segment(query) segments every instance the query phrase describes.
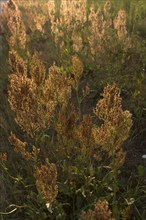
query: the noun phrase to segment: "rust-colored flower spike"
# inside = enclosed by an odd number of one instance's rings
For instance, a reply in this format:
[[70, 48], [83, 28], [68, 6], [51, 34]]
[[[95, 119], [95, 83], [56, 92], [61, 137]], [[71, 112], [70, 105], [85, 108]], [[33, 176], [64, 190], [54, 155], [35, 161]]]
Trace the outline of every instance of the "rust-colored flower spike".
[[109, 205], [107, 201], [106, 200], [102, 201], [99, 200], [96, 204], [95, 206], [94, 213], [94, 218], [98, 220], [98, 219], [101, 220], [113, 220], [112, 215], [112, 213], [110, 209], [109, 210]]
[[14, 146], [14, 150], [18, 153], [20, 153], [25, 160], [36, 160], [36, 158], [37, 158], [40, 151], [40, 149], [35, 147], [35, 146], [32, 147], [32, 151], [30, 152], [26, 150], [27, 144], [26, 142], [23, 142], [19, 140], [16, 136], [16, 135], [11, 132], [11, 135], [9, 137], [9, 142], [12, 143], [10, 144]]
[[76, 130], [76, 138], [77, 136], [79, 141], [81, 144], [81, 148], [79, 149], [83, 152], [81, 153], [86, 153], [86, 151], [90, 149], [91, 152], [93, 145], [94, 147], [94, 142], [92, 134], [92, 128], [93, 126], [92, 117], [88, 115], [84, 115], [83, 118], [83, 119], [77, 127]]
[[120, 9], [118, 12], [118, 14], [116, 18], [114, 20], [114, 27], [117, 31], [118, 38], [121, 40], [126, 38], [124, 37], [128, 37], [127, 36], [126, 20], [126, 12], [124, 10]]
[[48, 98], [52, 100], [53, 101], [57, 104], [66, 105], [71, 96], [71, 82], [69, 78], [67, 78], [63, 72], [56, 66], [54, 65], [49, 68], [49, 73], [47, 78], [44, 84], [44, 99], [46, 96], [46, 100]]
[[132, 114], [128, 111], [123, 111], [121, 101], [122, 103], [122, 99], [120, 96], [120, 91], [116, 86], [115, 84], [111, 85], [108, 85], [108, 86], [104, 88], [103, 97], [97, 104], [95, 111], [96, 116], [103, 120], [105, 122], [111, 123], [111, 125], [118, 125], [123, 122], [124, 123], [128, 126], [127, 131], [129, 134], [129, 129], [131, 128], [132, 124], [132, 118], [131, 120]]
[[36, 84], [39, 85], [43, 83], [44, 83], [44, 82], [46, 75], [46, 69], [43, 63], [38, 59], [38, 55], [36, 53], [35, 56], [34, 54], [30, 63], [30, 71], [31, 79], [33, 79]]
[[13, 10], [18, 10], [18, 9], [17, 5], [16, 5], [14, 0], [9, 0], [7, 3], [8, 7]]
[[52, 203], [55, 199], [58, 193], [58, 188], [56, 184], [57, 176], [57, 170], [55, 164], [51, 163], [46, 159], [45, 164], [37, 165], [35, 168], [34, 176], [36, 180], [36, 186], [39, 193], [43, 196], [46, 201], [46, 203]]
[[11, 74], [9, 77], [8, 96], [8, 100], [10, 104], [11, 108], [16, 114], [16, 121], [22, 129], [28, 133], [29, 135], [33, 136], [33, 132], [40, 126], [40, 119], [38, 109], [38, 105], [36, 93], [36, 86], [31, 79], [30, 79], [25, 76], [19, 76], [15, 74]]
[[5, 153], [0, 153], [0, 162], [4, 163], [7, 162], [7, 154]]
[[24, 26], [21, 18], [21, 14], [17, 6], [13, 0], [9, 0], [5, 5], [3, 8], [3, 19], [2, 19], [7, 29], [8, 29], [6, 34], [7, 36], [7, 38], [10, 48], [14, 48], [18, 47], [18, 43], [20, 48], [24, 49], [26, 45], [26, 34]]
[[80, 218], [80, 220], [114, 220], [114, 218], [112, 218], [112, 213], [110, 209], [109, 210], [109, 205], [107, 201], [105, 200], [101, 201], [99, 200], [95, 205], [94, 210], [88, 210], [87, 212], [83, 212]]
[[21, 128], [29, 135], [33, 137], [39, 130], [48, 128], [50, 126], [52, 115], [55, 109], [55, 104], [53, 100], [48, 98], [49, 94], [46, 94], [46, 96], [39, 91], [39, 89], [34, 81], [26, 76], [19, 76], [15, 74], [11, 74], [9, 77], [8, 98], [11, 108], [16, 114], [16, 121]]
[[[60, 5], [60, 16], [58, 20], [56, 22], [55, 15], [55, 1], [50, 0], [48, 3], [49, 16], [50, 18], [51, 24], [51, 28], [53, 33], [55, 37], [55, 42], [58, 43], [60, 42], [59, 38], [62, 37], [62, 41], [59, 45], [60, 47], [63, 43], [64, 39], [63, 37], [65, 37], [65, 33], [66, 32], [62, 31], [62, 27], [65, 27], [65, 30], [73, 32], [73, 36], [76, 31], [77, 38], [78, 36], [79, 31], [78, 30], [80, 24], [80, 26], [82, 25], [83, 26], [87, 19], [86, 14], [86, 12], [87, 0], [61, 0]], [[73, 40], [73, 44], [76, 43], [75, 40], [78, 39], [74, 36], [72, 40]], [[78, 44], [78, 43], [76, 44], [82, 46]], [[51, 4], [51, 8], [50, 6]]]
[[72, 44], [73, 49], [76, 53], [82, 51], [83, 47], [83, 41], [82, 37], [81, 37], [79, 32], [77, 33], [73, 33], [71, 38], [73, 42], [73, 46]]
[[76, 84], [78, 84], [79, 79], [82, 77], [83, 73], [83, 64], [79, 57], [77, 56], [72, 56], [72, 61], [71, 59], [72, 63], [72, 73], [73, 73]]
[[21, 153], [22, 157], [27, 160], [29, 160], [31, 156], [29, 152], [26, 151], [26, 147], [27, 143], [25, 142], [23, 142], [16, 138], [15, 134], [11, 133], [11, 135], [9, 137], [9, 142], [12, 143], [10, 144], [14, 146], [14, 150], [18, 153]]
[[107, 0], [104, 5], [104, 12], [107, 16], [109, 12], [109, 11], [111, 8], [111, 2], [108, 0]]
[[95, 220], [94, 217], [94, 210], [93, 212], [90, 208], [87, 212], [83, 211], [81, 216], [79, 220]]
[[101, 119], [103, 120], [103, 124], [99, 127], [95, 128], [93, 128], [93, 136], [96, 144], [99, 146], [111, 156], [119, 157], [119, 155], [122, 162], [125, 154], [121, 153], [117, 154], [117, 152], [121, 147], [124, 141], [128, 138], [129, 134], [132, 124], [131, 113], [128, 111], [122, 111], [120, 92], [118, 88], [114, 85], [110, 86], [108, 85], [104, 90], [103, 95], [103, 99], [100, 100], [97, 104], [95, 111], [96, 116]]
[[122, 220], [128, 220], [132, 219], [133, 211], [133, 207], [130, 205], [128, 206], [123, 210], [121, 214], [122, 216]]
[[59, 104], [62, 106], [66, 106], [71, 96], [71, 84], [70, 79], [65, 76], [65, 75], [58, 67], [54, 66], [50, 67], [48, 77], [45, 77], [46, 71], [44, 66], [40, 60], [34, 56], [30, 64], [30, 79], [27, 75], [27, 71], [25, 70], [25, 66], [23, 60], [13, 51], [10, 55], [10, 60], [12, 67], [13, 73], [9, 77], [8, 96], [8, 100], [10, 104], [11, 108], [16, 114], [16, 121], [22, 129], [26, 132], [31, 136], [33, 136], [41, 129], [45, 129], [50, 127], [51, 121], [55, 111], [56, 106]]
[[22, 76], [27, 75], [27, 71], [26, 66], [22, 58], [19, 56], [18, 55], [16, 52], [16, 51], [13, 50], [9, 52], [9, 62], [11, 66], [12, 70], [12, 73], [17, 74], [19, 76], [24, 75]]
[[[93, 3], [90, 7], [89, 17], [89, 21], [90, 25], [88, 27], [88, 31], [87, 35], [89, 46], [89, 47], [93, 60], [96, 55], [96, 54], [100, 54], [100, 53], [103, 48], [102, 41], [105, 37], [105, 31], [107, 27], [107, 20], [104, 19], [103, 14], [101, 9], [99, 7], [96, 11], [94, 6]], [[110, 21], [109, 17], [108, 20]]]
[[120, 96], [120, 91], [116, 86], [114, 83], [113, 85], [109, 85], [104, 88], [103, 97], [97, 104], [95, 109], [95, 113], [97, 117], [98, 117], [104, 121], [112, 122], [112, 124], [114, 124], [118, 123], [121, 118], [119, 117], [122, 116], [122, 111], [123, 113], [121, 106], [121, 100], [122, 100]]
[[120, 150], [116, 152], [114, 160], [111, 162], [110, 166], [113, 171], [115, 171], [123, 165], [125, 161], [126, 154], [127, 153], [122, 150], [124, 149], [118, 149]]

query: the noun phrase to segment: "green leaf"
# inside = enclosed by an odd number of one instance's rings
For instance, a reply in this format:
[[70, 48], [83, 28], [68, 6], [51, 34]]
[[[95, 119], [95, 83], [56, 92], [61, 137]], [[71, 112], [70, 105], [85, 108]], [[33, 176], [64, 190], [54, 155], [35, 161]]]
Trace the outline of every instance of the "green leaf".
[[141, 165], [139, 165], [137, 169], [138, 171], [138, 175], [141, 177], [146, 176], [146, 167], [145, 167]]

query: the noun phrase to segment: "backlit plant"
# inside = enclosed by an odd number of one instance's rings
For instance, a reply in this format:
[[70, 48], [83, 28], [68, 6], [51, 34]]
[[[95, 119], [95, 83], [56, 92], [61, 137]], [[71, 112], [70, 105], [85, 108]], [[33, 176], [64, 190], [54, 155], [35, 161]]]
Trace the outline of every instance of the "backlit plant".
[[[106, 181], [110, 184], [113, 195], [109, 198], [113, 211], [116, 207], [116, 201], [118, 192], [117, 187], [118, 172], [125, 159], [125, 153], [122, 148], [122, 144], [127, 139], [132, 124], [131, 115], [128, 111], [123, 111], [121, 105], [120, 90], [114, 85], [109, 85], [104, 89], [103, 98], [97, 104], [92, 115], [82, 115], [81, 110], [82, 106], [80, 102], [74, 103], [72, 97], [73, 91], [76, 91], [77, 99], [86, 98], [85, 93], [79, 94], [78, 92], [80, 79], [83, 74], [83, 65], [79, 58], [74, 56], [72, 59], [71, 75], [66, 76], [64, 72], [58, 67], [54, 66], [50, 67], [48, 73], [43, 64], [35, 54], [26, 65], [23, 61], [13, 50], [10, 54], [10, 62], [12, 66], [12, 73], [9, 78], [8, 99], [11, 107], [16, 115], [16, 121], [20, 126], [32, 139], [36, 146], [27, 148], [27, 144], [22, 142], [13, 134], [9, 137], [11, 144], [15, 147], [15, 151], [20, 153], [24, 159], [32, 161], [31, 167], [34, 171], [34, 177], [36, 180], [36, 188], [46, 201], [46, 204], [54, 202], [55, 198], [63, 205], [64, 201], [61, 199], [68, 194], [67, 202], [71, 201], [72, 211], [69, 216], [76, 218], [80, 215], [80, 211], [88, 202], [93, 203], [101, 197], [98, 191], [99, 183], [109, 172], [112, 175]], [[92, 120], [97, 117], [103, 122], [100, 126]], [[41, 138], [50, 136], [46, 147]], [[51, 163], [46, 159], [45, 165], [42, 160], [44, 156], [43, 150]], [[81, 202], [78, 208], [76, 205], [76, 201], [80, 196]], [[109, 168], [104, 170], [104, 166]], [[62, 188], [64, 184], [65, 192]], [[106, 197], [106, 192], [102, 196]], [[87, 96], [90, 91], [88, 88]], [[58, 171], [58, 180], [56, 175]], [[73, 73], [74, 77], [70, 78]], [[82, 208], [81, 204], [84, 204]]]
[[[11, 213], [13, 218], [36, 219], [73, 219], [89, 220], [102, 219], [126, 219], [134, 217], [134, 206], [136, 202], [121, 185], [121, 168], [125, 161], [126, 153], [123, 147], [124, 142], [128, 139], [132, 123], [132, 116], [130, 112], [122, 109], [122, 100], [119, 89], [114, 82], [104, 87], [102, 96], [100, 100], [96, 99], [96, 106], [92, 106], [87, 113], [83, 107], [84, 101], [88, 101], [93, 89], [84, 81], [90, 67], [95, 67], [94, 71], [98, 75], [98, 70], [104, 70], [110, 74], [114, 64], [113, 59], [117, 60], [121, 68], [127, 61], [127, 53], [134, 48], [134, 41], [128, 33], [126, 25], [126, 14], [123, 9], [119, 10], [116, 17], [111, 14], [111, 5], [108, 0], [102, 8], [95, 8], [94, 4], [88, 6], [87, 1], [61, 1], [59, 10], [54, 1], [49, 1], [43, 5], [37, 1], [26, 3], [26, 1], [16, 1], [10, 0], [4, 8], [4, 16], [3, 20], [6, 30], [5, 34], [9, 45], [9, 62], [11, 69], [11, 73], [8, 78], [8, 99], [10, 106], [14, 113], [16, 122], [23, 132], [25, 137], [17, 135], [12, 131], [9, 137], [9, 141], [22, 164], [19, 171], [15, 170], [16, 177], [10, 176], [13, 180], [15, 189], [11, 199], [19, 203]], [[3, 165], [6, 158], [6, 154], [0, 154], [2, 167], [9, 172]], [[108, 81], [108, 77], [102, 72], [104, 80]], [[93, 72], [90, 77], [94, 80]], [[45, 47], [41, 47], [45, 41]], [[51, 45], [53, 49], [48, 51]], [[138, 195], [135, 187], [135, 195]], [[112, 75], [117, 74], [116, 70]], [[132, 203], [126, 202], [132, 200]]]

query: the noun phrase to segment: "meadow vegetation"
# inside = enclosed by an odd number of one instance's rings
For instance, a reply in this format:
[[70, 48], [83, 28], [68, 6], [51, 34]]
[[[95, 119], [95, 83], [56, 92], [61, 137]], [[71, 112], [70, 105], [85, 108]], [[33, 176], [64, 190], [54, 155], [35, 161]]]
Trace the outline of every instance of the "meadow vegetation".
[[[144, 149], [146, 129], [145, 125], [146, 119], [145, 115], [146, 109], [146, 79], [145, 32], [142, 27], [145, 20], [146, 5], [144, 0], [98, 1], [76, 0], [28, 0], [10, 0], [3, 7], [1, 16], [0, 14], [2, 39], [5, 43], [3, 50], [0, 72], [1, 76], [8, 74], [7, 81], [7, 99], [18, 128], [11, 130], [7, 136], [10, 146], [3, 146], [0, 154], [1, 186], [2, 198], [0, 214], [0, 219], [78, 220], [144, 220], [146, 216], [146, 167], [142, 160], [135, 163], [135, 166], [130, 166], [128, 152], [132, 153], [133, 143], [138, 140]], [[21, 128], [21, 133], [16, 131]], [[142, 152], [146, 153], [146, 148]]]

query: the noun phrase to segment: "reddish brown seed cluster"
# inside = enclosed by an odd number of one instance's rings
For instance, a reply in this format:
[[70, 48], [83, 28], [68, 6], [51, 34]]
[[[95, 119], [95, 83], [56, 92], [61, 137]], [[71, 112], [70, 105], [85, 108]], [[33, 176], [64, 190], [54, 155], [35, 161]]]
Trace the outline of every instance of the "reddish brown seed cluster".
[[106, 200], [100, 201], [99, 199], [95, 205], [94, 210], [89, 209], [87, 212], [83, 212], [80, 218], [80, 220], [114, 220], [114, 218], [112, 218], [112, 213], [110, 209], [109, 210], [109, 205], [107, 201]]

